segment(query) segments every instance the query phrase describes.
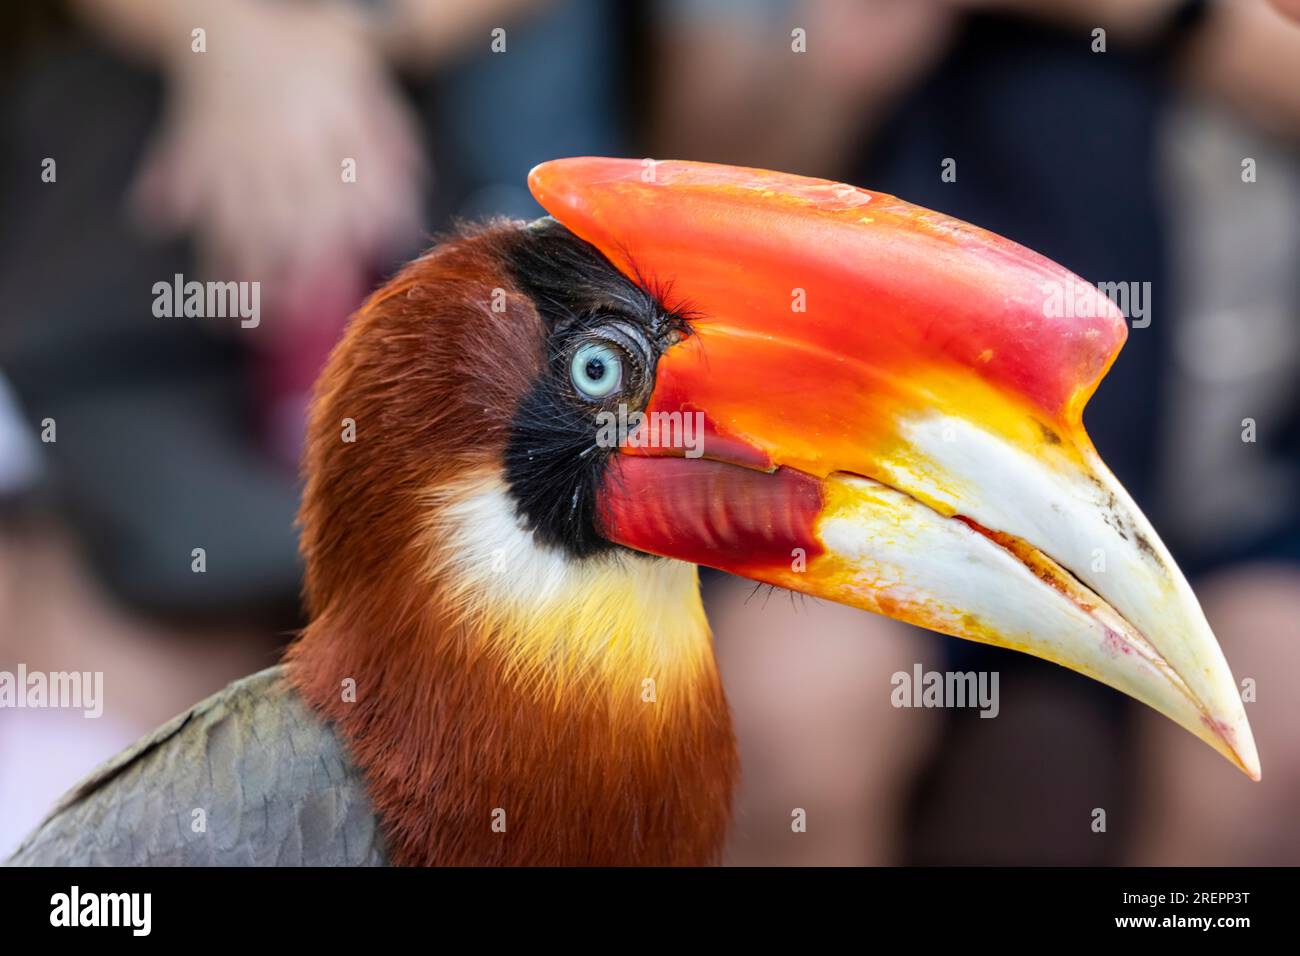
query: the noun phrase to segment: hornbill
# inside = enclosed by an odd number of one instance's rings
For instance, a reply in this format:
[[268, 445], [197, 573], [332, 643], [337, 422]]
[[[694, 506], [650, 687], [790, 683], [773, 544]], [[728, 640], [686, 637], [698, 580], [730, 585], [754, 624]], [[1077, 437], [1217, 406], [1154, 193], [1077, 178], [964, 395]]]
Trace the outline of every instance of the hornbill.
[[[300, 522], [310, 622], [279, 666], [232, 685], [117, 757], [73, 790], [15, 854], [15, 863], [699, 864], [720, 857], [738, 762], [699, 590], [697, 564], [1045, 658], [1101, 681], [1168, 715], [1257, 780], [1258, 756], [1235, 682], [1190, 588], [1151, 526], [1100, 460], [1082, 426], [1082, 410], [1127, 336], [1123, 315], [1094, 287], [1012, 241], [884, 194], [776, 172], [683, 162], [577, 158], [543, 163], [529, 177], [548, 218], [465, 227], [402, 270], [362, 306], [321, 376], [311, 417]], [[597, 439], [601, 412], [641, 412], [638, 428], [612, 442]], [[672, 439], [688, 416], [702, 428], [696, 454]], [[1071, 308], [1044, 308], [1063, 289]]]

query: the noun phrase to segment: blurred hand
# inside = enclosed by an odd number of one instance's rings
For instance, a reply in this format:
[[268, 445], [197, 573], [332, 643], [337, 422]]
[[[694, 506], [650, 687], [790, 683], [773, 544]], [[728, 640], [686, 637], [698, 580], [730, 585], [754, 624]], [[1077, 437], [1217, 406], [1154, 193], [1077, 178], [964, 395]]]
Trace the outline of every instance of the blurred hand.
[[1300, 0], [1271, 0], [1272, 5], [1281, 13], [1296, 22], [1300, 22]]
[[810, 67], [821, 72], [820, 82], [851, 89], [873, 101], [890, 102], [932, 66], [946, 50], [956, 16], [948, 4], [934, 0], [805, 0], [798, 5], [795, 20], [806, 27], [818, 46], [817, 56], [809, 59]]
[[1200, 31], [1186, 57], [1185, 70], [1189, 81], [1269, 132], [1300, 140], [1300, 27], [1300, 0], [1222, 0], [1215, 4], [1207, 29]]
[[[418, 235], [420, 224], [421, 155], [413, 122], [361, 27], [327, 6], [225, 1], [206, 9], [207, 53], [177, 50], [167, 61], [169, 103], [165, 117], [132, 189], [132, 204], [145, 224], [164, 234], [188, 233], [197, 240], [203, 264], [213, 277], [262, 280], [264, 305], [291, 315], [311, 314], [302, 304], [322, 301], [322, 291], [333, 290], [340, 296], [360, 296], [376, 259], [401, 249]], [[343, 159], [356, 160], [356, 182], [343, 181]]]

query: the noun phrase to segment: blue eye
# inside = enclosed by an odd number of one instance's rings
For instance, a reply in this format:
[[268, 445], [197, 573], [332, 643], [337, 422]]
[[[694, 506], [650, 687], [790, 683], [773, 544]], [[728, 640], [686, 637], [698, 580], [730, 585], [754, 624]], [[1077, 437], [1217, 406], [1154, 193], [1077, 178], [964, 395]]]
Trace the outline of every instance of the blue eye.
[[574, 352], [570, 366], [571, 381], [580, 394], [591, 399], [601, 399], [609, 396], [620, 388], [623, 377], [623, 362], [619, 349], [603, 343], [590, 342], [581, 346]]

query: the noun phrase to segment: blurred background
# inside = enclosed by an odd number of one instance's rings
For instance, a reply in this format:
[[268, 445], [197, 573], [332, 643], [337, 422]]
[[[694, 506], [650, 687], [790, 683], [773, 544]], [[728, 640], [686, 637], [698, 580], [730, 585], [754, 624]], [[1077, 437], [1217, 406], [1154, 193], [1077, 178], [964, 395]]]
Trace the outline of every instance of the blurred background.
[[[860, 612], [774, 593], [707, 571], [705, 592], [742, 748], [743, 784], [727, 860], [737, 864], [1300, 864], [1300, 30], [1296, 0], [465, 0], [72, 0], [4, 6], [0, 20], [0, 670], [104, 671], [104, 717], [68, 710], [0, 709], [0, 857], [92, 766], [230, 680], [271, 664], [300, 621], [294, 517], [302, 417], [313, 377], [360, 298], [456, 218], [539, 216], [524, 183], [529, 167], [548, 158], [581, 154], [652, 156], [758, 166], [852, 182], [969, 220], [1038, 250], [1092, 282], [1150, 282], [1150, 308], [1084, 416], [1093, 440], [1187, 570], [1239, 680], [1252, 679], [1258, 696], [1247, 708], [1266, 767], [1255, 785], [1180, 728], [1108, 689], [1038, 660], [916, 631]], [[1000, 673], [1000, 715], [891, 707], [891, 675], [915, 666]], [[260, 281], [262, 322], [154, 317], [152, 285], [175, 275]], [[203, 545], [207, 573], [191, 573], [191, 549]], [[807, 810], [807, 833], [792, 832], [792, 809]], [[355, 159], [356, 182], [342, 182], [341, 159]]]

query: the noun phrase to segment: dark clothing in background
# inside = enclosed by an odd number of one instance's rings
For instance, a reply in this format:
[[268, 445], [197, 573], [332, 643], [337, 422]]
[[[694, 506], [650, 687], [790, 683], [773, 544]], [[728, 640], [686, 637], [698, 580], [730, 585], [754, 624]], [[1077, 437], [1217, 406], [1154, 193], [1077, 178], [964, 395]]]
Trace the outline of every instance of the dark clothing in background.
[[[941, 67], [905, 102], [875, 140], [873, 156], [855, 180], [982, 226], [1048, 256], [1088, 281], [1151, 282], [1153, 308], [1149, 327], [1130, 330], [1127, 344], [1084, 415], [1103, 459], [1158, 525], [1158, 503], [1152, 500], [1165, 338], [1168, 270], [1158, 187], [1157, 125], [1166, 97], [1161, 58], [1117, 50], [1093, 54], [1088, 33], [1059, 31], [1014, 19], [972, 17]], [[1091, 807], [1122, 807], [1125, 697], [1054, 666], [1009, 651], [942, 637], [951, 669], [999, 672], [1004, 703], [999, 721], [980, 721], [973, 712], [946, 712], [951, 741], [912, 804], [919, 841], [911, 850], [914, 862], [995, 862], [1012, 853], [1019, 862], [1108, 863], [1108, 844], [1093, 839], [1087, 824]], [[1057, 754], [1026, 775], [1020, 791], [972, 794], [972, 784], [987, 777], [989, 767], [1016, 760], [1019, 738], [1025, 752]], [[1079, 826], [1071, 832], [1043, 832], [1053, 822], [1041, 810], [1075, 802]], [[998, 829], [1010, 819], [1020, 819], [1026, 832], [1040, 833], [1041, 855], [1025, 857], [1023, 836]], [[1026, 709], [1063, 716], [1052, 726], [1018, 724]], [[943, 159], [956, 160], [956, 182], [941, 180]], [[985, 805], [1013, 799], [1024, 815]], [[1046, 693], [1056, 708], [1032, 708], [1031, 701]], [[946, 846], [963, 846], [965, 855], [955, 860]]]
[[[293, 479], [263, 461], [249, 435], [245, 362], [238, 338], [211, 320], [160, 319], [153, 316], [153, 283], [196, 271], [187, 244], [146, 242], [128, 223], [125, 194], [162, 106], [162, 84], [75, 37], [66, 37], [14, 78], [0, 104], [5, 150], [0, 157], [3, 227], [0, 231], [0, 362], [33, 426], [53, 418], [57, 440], [43, 446], [56, 505], [75, 531], [100, 577], [125, 601], [158, 612], [275, 613], [294, 606], [299, 571], [289, 525], [297, 499]], [[205, 548], [207, 571], [199, 575], [190, 570], [194, 548]], [[40, 181], [44, 157], [56, 160], [56, 182]]]

